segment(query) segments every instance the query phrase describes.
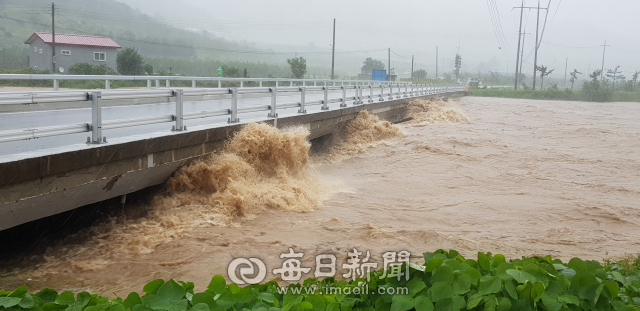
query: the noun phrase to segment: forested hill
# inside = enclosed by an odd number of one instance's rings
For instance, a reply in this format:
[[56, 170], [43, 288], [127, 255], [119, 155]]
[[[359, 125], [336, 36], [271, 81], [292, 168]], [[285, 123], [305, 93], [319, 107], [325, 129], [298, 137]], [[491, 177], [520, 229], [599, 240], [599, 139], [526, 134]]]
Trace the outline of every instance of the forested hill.
[[[171, 57], [188, 58], [214, 56], [218, 58], [230, 57], [238, 50], [247, 51], [256, 50], [251, 44], [228, 41], [203, 31], [198, 32], [181, 29], [166, 25], [151, 17], [122, 3], [112, 0], [65, 0], [56, 2], [56, 32], [66, 34], [98, 35], [110, 37], [123, 47], [135, 47], [143, 56], [152, 57]], [[24, 41], [34, 32], [51, 32], [51, 0], [0, 0], [0, 48], [5, 49], [18, 50], [25, 49]]]

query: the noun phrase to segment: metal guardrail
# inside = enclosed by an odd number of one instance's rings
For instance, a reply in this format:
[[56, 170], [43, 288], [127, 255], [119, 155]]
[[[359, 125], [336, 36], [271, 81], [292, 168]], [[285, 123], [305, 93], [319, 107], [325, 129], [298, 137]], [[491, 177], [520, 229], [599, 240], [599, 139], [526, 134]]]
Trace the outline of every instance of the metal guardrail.
[[[298, 108], [298, 113], [305, 114], [307, 106], [322, 105], [321, 110], [329, 110], [329, 103], [340, 103], [341, 108], [347, 107], [347, 101], [353, 101], [354, 106], [364, 104], [363, 100], [367, 99], [369, 103], [373, 103], [376, 97], [381, 101], [415, 97], [425, 95], [433, 95], [464, 91], [464, 86], [454, 85], [443, 85], [382, 84], [378, 85], [319, 86], [243, 88], [179, 89], [98, 91], [86, 92], [73, 91], [69, 92], [41, 92], [0, 94], [0, 104], [17, 104], [50, 103], [64, 101], [92, 101], [92, 122], [28, 128], [0, 131], [0, 142], [16, 141], [79, 133], [91, 132], [91, 137], [87, 137], [87, 143], [94, 144], [107, 143], [106, 137], [101, 134], [103, 130], [153, 124], [175, 122], [172, 131], [186, 131], [185, 120], [229, 115], [228, 123], [236, 123], [240, 121], [237, 114], [262, 111], [269, 111], [267, 117], [278, 118], [277, 109]], [[102, 121], [102, 100], [148, 98], [151, 97], [175, 97], [176, 114], [162, 116], [130, 118], [106, 121]], [[230, 94], [230, 108], [217, 110], [189, 113], [185, 114], [183, 106], [183, 95], [218, 95]], [[237, 94], [261, 94], [270, 94], [272, 104], [266, 105], [256, 105], [238, 108]], [[291, 103], [277, 104], [277, 93], [300, 93], [300, 101]], [[312, 91], [321, 91], [324, 95], [323, 100], [306, 101], [306, 93]], [[329, 91], [341, 90], [341, 97], [329, 99]], [[354, 96], [347, 97], [347, 90], [353, 90]], [[369, 94], [363, 96], [363, 89], [369, 89]]]
[[54, 91], [59, 91], [59, 81], [72, 80], [105, 81], [105, 89], [110, 91], [110, 81], [147, 81], [147, 88], [152, 89], [152, 81], [155, 81], [155, 88], [160, 88], [160, 81], [165, 81], [165, 87], [170, 89], [171, 85], [170, 81], [192, 81], [192, 88], [196, 88], [198, 81], [218, 81], [218, 88], [222, 88], [222, 82], [239, 82], [242, 89], [245, 82], [257, 82], [261, 88], [264, 82], [275, 82], [275, 87], [283, 86], [287, 84], [292, 87], [301, 83], [302, 86], [319, 86], [338, 86], [351, 85], [377, 85], [382, 84], [386, 85], [397, 84], [405, 85], [412, 84], [409, 82], [397, 82], [354, 80], [337, 80], [315, 79], [294, 79], [272, 78], [236, 78], [214, 77], [163, 76], [133, 76], [111, 75], [69, 75], [47, 74], [0, 74], [0, 80], [52, 80]]

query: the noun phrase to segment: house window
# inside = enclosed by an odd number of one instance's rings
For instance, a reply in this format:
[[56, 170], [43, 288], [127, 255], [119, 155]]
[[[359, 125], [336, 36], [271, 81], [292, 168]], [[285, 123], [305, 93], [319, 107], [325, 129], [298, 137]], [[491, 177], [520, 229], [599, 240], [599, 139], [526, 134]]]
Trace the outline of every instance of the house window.
[[36, 52], [38, 52], [38, 47], [36, 46], [34, 46], [34, 52], [38, 53]]
[[63, 55], [71, 55], [71, 54], [70, 50], [62, 50], [61, 53]]
[[42, 54], [42, 48], [40, 48], [39, 51], [40, 54]]
[[106, 61], [106, 53], [102, 52], [94, 52], [94, 61]]

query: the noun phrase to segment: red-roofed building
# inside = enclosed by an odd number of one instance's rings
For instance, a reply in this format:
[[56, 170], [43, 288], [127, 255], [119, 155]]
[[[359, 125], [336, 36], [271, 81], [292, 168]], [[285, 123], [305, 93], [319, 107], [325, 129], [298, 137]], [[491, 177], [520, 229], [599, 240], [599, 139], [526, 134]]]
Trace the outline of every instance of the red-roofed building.
[[[66, 72], [69, 66], [79, 63], [85, 63], [93, 65], [99, 65], [103, 64], [111, 68], [116, 69], [116, 62], [117, 50], [121, 48], [118, 44], [111, 39], [106, 37], [77, 35], [59, 34], [55, 34], [56, 60], [56, 66], [60, 72]], [[35, 69], [44, 70], [52, 70], [52, 48], [53, 40], [51, 33], [35, 33], [24, 43], [30, 45], [30, 67]]]

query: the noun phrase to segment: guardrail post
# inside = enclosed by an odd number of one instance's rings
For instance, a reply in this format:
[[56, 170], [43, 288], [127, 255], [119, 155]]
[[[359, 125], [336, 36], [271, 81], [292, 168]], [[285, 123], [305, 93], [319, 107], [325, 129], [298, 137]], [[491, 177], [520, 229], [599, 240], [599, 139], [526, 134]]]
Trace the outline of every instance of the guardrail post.
[[370, 93], [368, 103], [372, 103], [373, 101], [373, 85], [369, 84]]
[[358, 85], [354, 86], [354, 92], [355, 90], [354, 95], [355, 93], [354, 97], [354, 101], [353, 104], [354, 106], [358, 104], [359, 102], [359, 95], [358, 86], [356, 86]]
[[147, 89], [150, 89], [151, 87], [151, 80], [147, 80]]
[[102, 143], [106, 143], [106, 137], [102, 138], [102, 125], [101, 96], [101, 92], [97, 91], [91, 93], [92, 107], [92, 117], [91, 130], [92, 134], [91, 138], [88, 138], [88, 143], [97, 144]]
[[306, 86], [306, 81], [303, 81], [303, 86]]
[[264, 81], [260, 80], [259, 83], [259, 87], [262, 87], [263, 86], [262, 83]]
[[109, 80], [105, 80], [105, 88], [106, 90], [110, 90], [110, 82]]
[[302, 86], [304, 87], [300, 87], [299, 89], [301, 93], [301, 97], [300, 106], [298, 113], [306, 113], [305, 106], [305, 105], [306, 87]]
[[240, 86], [241, 88], [244, 87], [243, 84], [244, 81], [241, 80], [240, 82]]
[[405, 88], [404, 95], [405, 99], [407, 96], [408, 86], [409, 85], [405, 84]]
[[218, 88], [221, 88], [221, 80], [218, 80]]
[[314, 87], [317, 86], [317, 81], [314, 81]]
[[346, 100], [346, 90], [345, 86], [341, 86], [342, 90], [342, 103], [341, 101], [340, 107], [347, 107]]
[[166, 88], [170, 88], [170, 80], [166, 80], [166, 84], [165, 82], [166, 85]]
[[380, 91], [381, 89], [379, 100], [380, 102], [384, 101], [384, 85], [382, 84], [380, 84]]
[[229, 91], [232, 96], [231, 101], [231, 107], [229, 111], [231, 116], [228, 120], [228, 123], [235, 123], [239, 122], [239, 118], [237, 116], [237, 89], [235, 88], [230, 88]]
[[323, 91], [324, 95], [323, 104], [321, 108], [321, 110], [329, 110], [328, 103], [328, 86], [327, 88], [326, 83], [325, 81], [325, 86], [323, 86]]
[[160, 88], [160, 84], [159, 80], [156, 80], [155, 82], [155, 86], [156, 88]]
[[399, 84], [397, 84], [398, 90], [396, 97], [397, 99], [401, 98], [401, 85]]
[[277, 80], [275, 81], [276, 85], [275, 85], [277, 89], [279, 83], [278, 82], [280, 81]]
[[393, 86], [390, 82], [389, 87], [390, 89], [389, 96], [388, 100], [393, 100]]
[[279, 117], [276, 111], [276, 102], [277, 90], [274, 86], [274, 88], [269, 88], [269, 90], [271, 93], [271, 99], [270, 112], [268, 115], [268, 117], [275, 118]]
[[183, 91], [184, 90], [181, 89], [173, 91], [173, 93], [176, 98], [176, 111], [175, 120], [176, 124], [174, 125], [172, 130], [175, 131], [181, 131], [186, 130], [186, 128], [183, 124], [183, 98], [182, 100]]
[[196, 80], [192, 80], [192, 88], [196, 88]]
[[59, 89], [59, 81], [56, 79], [54, 79], [53, 82], [53, 87], [54, 91], [58, 91]]
[[293, 85], [293, 81], [290, 81], [290, 87], [294, 86]]

